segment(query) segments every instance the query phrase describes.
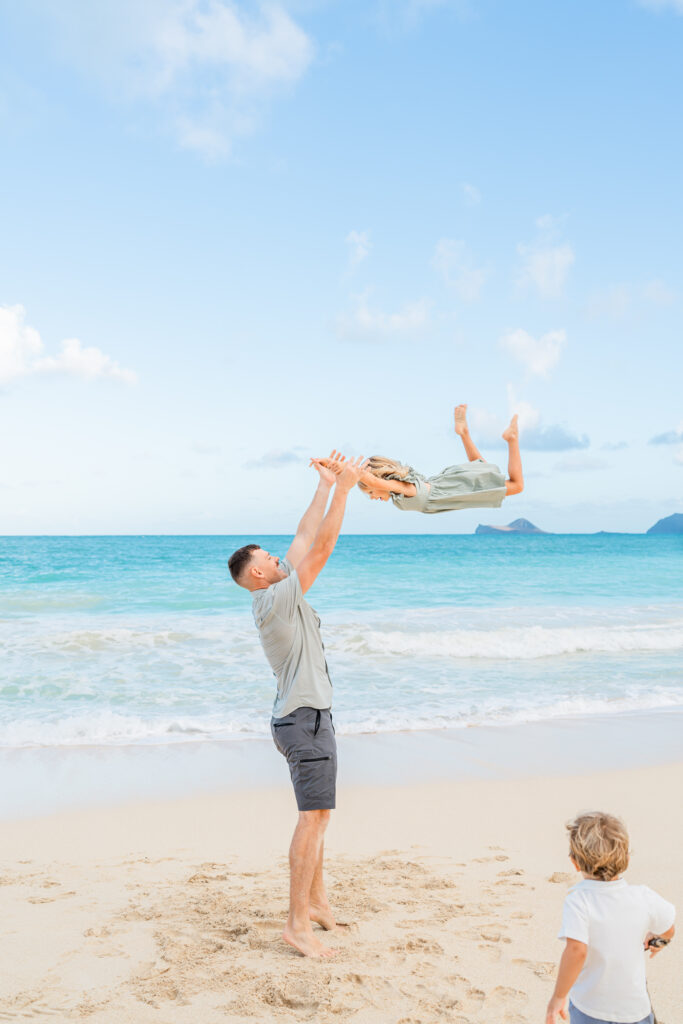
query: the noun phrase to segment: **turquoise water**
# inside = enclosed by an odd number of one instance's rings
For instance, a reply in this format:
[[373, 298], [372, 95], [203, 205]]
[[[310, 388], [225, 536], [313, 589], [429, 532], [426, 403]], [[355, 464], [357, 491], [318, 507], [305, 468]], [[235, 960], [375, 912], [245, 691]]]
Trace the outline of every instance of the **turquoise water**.
[[[499, 724], [579, 714], [683, 706], [683, 537], [606, 535], [476, 537], [478, 536], [344, 536], [309, 598], [321, 615], [335, 694], [336, 719], [342, 731], [351, 732]], [[225, 565], [230, 552], [252, 537], [158, 537], [0, 538], [0, 747], [172, 742], [202, 739], [243, 739], [265, 735], [275, 687], [251, 620], [249, 595], [230, 582]], [[289, 538], [258, 537], [264, 547], [284, 556]]]

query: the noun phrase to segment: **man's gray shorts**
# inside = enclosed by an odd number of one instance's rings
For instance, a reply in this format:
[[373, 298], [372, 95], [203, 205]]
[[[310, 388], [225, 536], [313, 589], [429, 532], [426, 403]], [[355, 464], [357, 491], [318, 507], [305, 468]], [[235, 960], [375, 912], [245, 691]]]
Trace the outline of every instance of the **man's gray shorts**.
[[309, 707], [300, 707], [284, 717], [271, 719], [271, 731], [277, 749], [287, 759], [299, 811], [335, 809], [336, 796], [337, 749], [330, 709], [320, 710]]
[[[604, 1021], [589, 1016], [577, 1009], [570, 1001], [570, 1024], [612, 1024], [612, 1022]], [[638, 1022], [633, 1022], [633, 1024], [654, 1024], [654, 1015], [651, 1011], [649, 1015]]]

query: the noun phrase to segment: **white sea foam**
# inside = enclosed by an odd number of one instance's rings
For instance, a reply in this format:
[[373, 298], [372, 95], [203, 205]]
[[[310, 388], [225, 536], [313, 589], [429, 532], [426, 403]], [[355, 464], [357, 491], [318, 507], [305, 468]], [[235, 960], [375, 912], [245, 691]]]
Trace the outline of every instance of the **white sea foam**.
[[344, 649], [366, 656], [409, 656], [439, 658], [488, 658], [524, 660], [580, 653], [658, 651], [667, 652], [683, 650], [683, 620], [660, 625], [645, 625], [548, 628], [544, 626], [506, 627], [487, 630], [438, 630], [415, 632], [392, 630], [337, 630], [334, 635], [334, 642]]
[[[260, 708], [250, 712], [219, 712], [186, 716], [123, 714], [109, 710], [68, 715], [52, 721], [40, 721], [32, 717], [20, 718], [0, 726], [0, 747], [19, 748], [38, 746], [59, 747], [186, 743], [211, 740], [230, 741], [261, 739], [269, 736], [269, 708]], [[363, 709], [351, 706], [335, 710], [335, 724], [339, 735], [425, 730], [458, 729], [480, 726], [503, 726], [562, 718], [630, 712], [645, 712], [671, 708], [683, 708], [683, 686], [674, 690], [654, 689], [650, 693], [608, 698], [579, 696], [544, 702], [527, 698], [517, 706], [500, 699], [489, 698], [476, 707], [427, 701], [410, 708], [374, 706]]]
[[[438, 609], [403, 612], [390, 618], [369, 615], [363, 620], [336, 620], [330, 615], [323, 630], [328, 649], [369, 658], [377, 657], [490, 658], [524, 660], [580, 653], [674, 652], [683, 649], [683, 617], [655, 615], [647, 610], [624, 609], [620, 615], [577, 609], [574, 617], [563, 608], [560, 621], [573, 623], [558, 625], [558, 611], [537, 612], [536, 618], [546, 621], [529, 622], [529, 610], [517, 611], [518, 623], [499, 625], [501, 618], [508, 624], [516, 613], [502, 615], [497, 609], [469, 613], [467, 628], [451, 628], [466, 617], [459, 611]], [[196, 659], [201, 647], [208, 658], [218, 656], [226, 663], [254, 655], [263, 658], [255, 628], [242, 620], [224, 623], [212, 618], [209, 623], [201, 619], [181, 619], [172, 627], [104, 625], [98, 628], [43, 631], [8, 629], [4, 646], [7, 652], [30, 655], [56, 653], [65, 655], [158, 653], [179, 661]]]
[[[683, 606], [679, 604], [645, 606], [480, 608], [450, 607], [324, 613], [323, 633], [335, 688], [336, 715], [342, 734], [509, 724], [558, 717], [656, 709], [683, 705]], [[247, 610], [241, 614], [90, 615], [0, 621], [0, 643], [4, 652], [0, 680], [0, 747], [169, 743], [266, 737], [275, 684]]]

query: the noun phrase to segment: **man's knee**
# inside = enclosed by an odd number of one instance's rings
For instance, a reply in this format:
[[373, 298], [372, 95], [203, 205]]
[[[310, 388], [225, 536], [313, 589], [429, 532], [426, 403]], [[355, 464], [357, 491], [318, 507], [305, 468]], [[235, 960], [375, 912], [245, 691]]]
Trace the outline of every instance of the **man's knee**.
[[329, 821], [331, 813], [330, 809], [321, 809], [317, 810], [303, 811], [299, 812], [299, 821], [306, 827], [317, 830], [324, 831]]

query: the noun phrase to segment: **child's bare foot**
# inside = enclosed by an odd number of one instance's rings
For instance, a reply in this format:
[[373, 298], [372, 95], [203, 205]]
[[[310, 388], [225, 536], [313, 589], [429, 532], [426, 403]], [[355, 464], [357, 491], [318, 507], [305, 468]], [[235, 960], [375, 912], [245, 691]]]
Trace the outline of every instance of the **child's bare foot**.
[[454, 411], [455, 427], [455, 433], [461, 437], [468, 433], [468, 427], [466, 419], [467, 404], [462, 404], [455, 407]]
[[509, 443], [513, 441], [517, 441], [519, 437], [518, 420], [518, 416], [516, 413], [512, 418], [508, 427], [504, 431], [502, 435], [503, 440]]

